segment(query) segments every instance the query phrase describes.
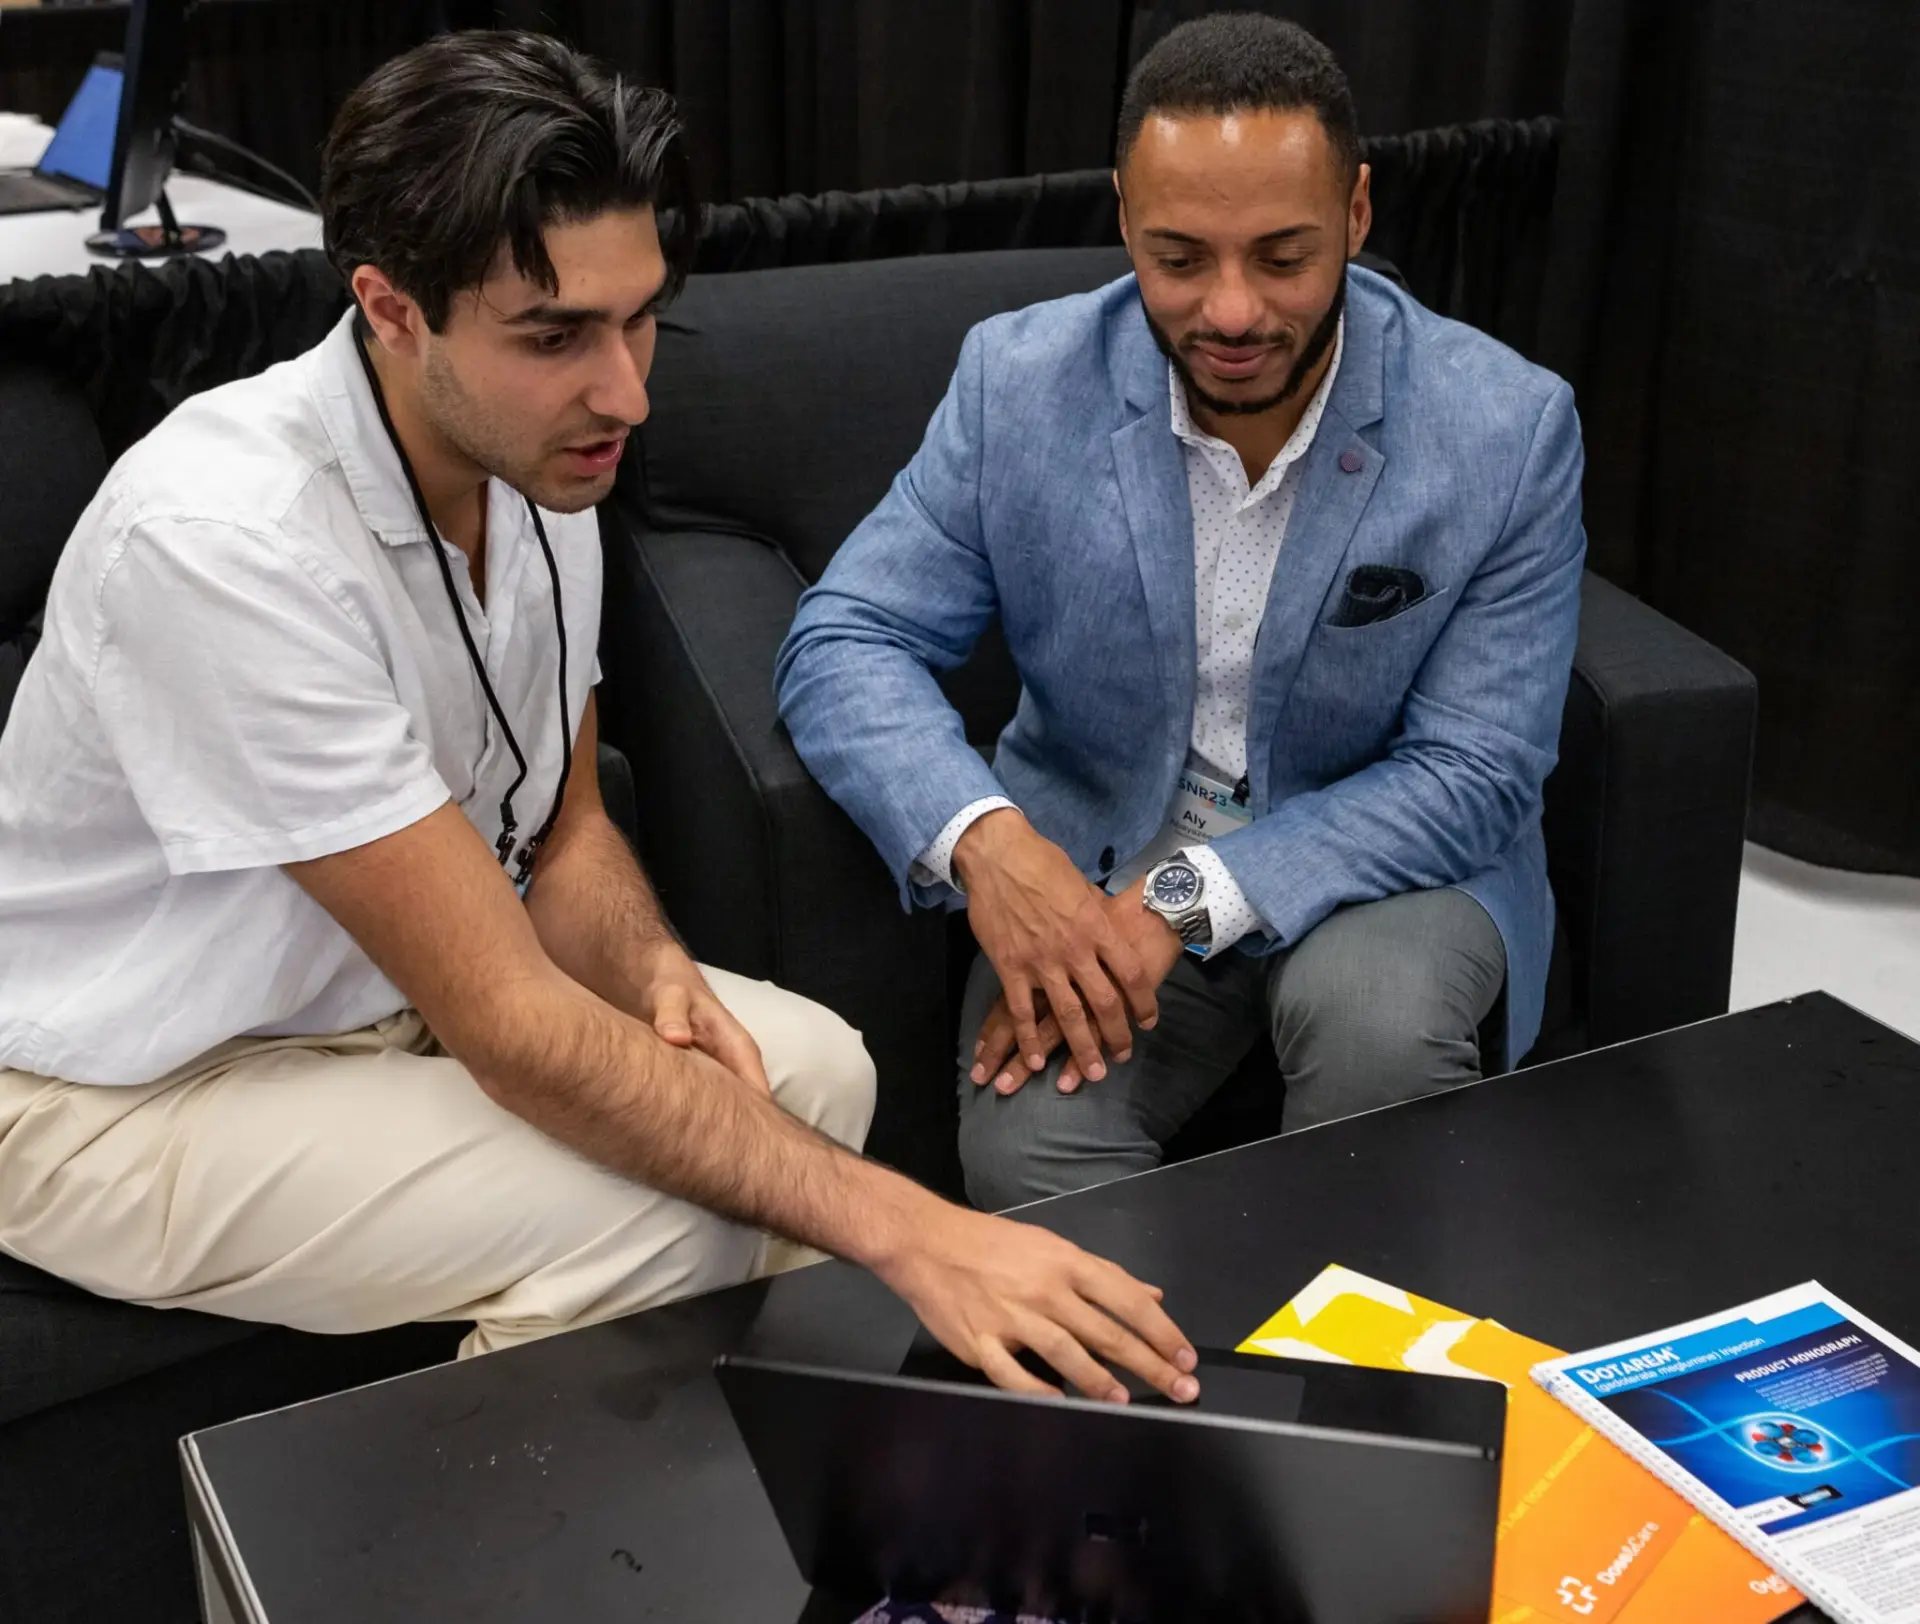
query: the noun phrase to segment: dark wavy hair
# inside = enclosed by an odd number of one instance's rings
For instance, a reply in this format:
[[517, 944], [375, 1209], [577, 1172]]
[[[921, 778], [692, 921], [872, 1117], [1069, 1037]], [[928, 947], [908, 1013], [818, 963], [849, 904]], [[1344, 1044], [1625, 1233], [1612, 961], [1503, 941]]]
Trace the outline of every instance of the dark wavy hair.
[[1245, 111], [1315, 112], [1351, 182], [1360, 164], [1360, 143], [1349, 83], [1332, 52], [1312, 34], [1295, 23], [1255, 13], [1220, 12], [1175, 27], [1139, 60], [1127, 80], [1117, 121], [1116, 164], [1123, 166], [1146, 118], [1154, 112], [1222, 115]]
[[361, 264], [373, 264], [420, 306], [432, 330], [443, 331], [454, 294], [482, 284], [505, 245], [518, 272], [551, 294], [559, 289], [543, 233], [554, 224], [590, 219], [610, 209], [655, 207], [668, 270], [667, 297], [683, 284], [697, 243], [699, 218], [681, 118], [668, 93], [636, 84], [546, 35], [511, 31], [470, 30], [442, 35], [383, 64], [346, 99], [323, 148], [321, 198], [325, 250], [344, 280]]

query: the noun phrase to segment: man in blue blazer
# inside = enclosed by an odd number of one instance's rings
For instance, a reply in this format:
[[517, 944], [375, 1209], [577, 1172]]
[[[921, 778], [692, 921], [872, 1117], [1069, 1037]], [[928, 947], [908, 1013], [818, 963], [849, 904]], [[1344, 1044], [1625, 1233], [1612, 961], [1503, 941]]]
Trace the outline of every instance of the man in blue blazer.
[[[1468, 1081], [1527, 1050], [1539, 1028], [1554, 919], [1539, 821], [1574, 650], [1582, 553], [1580, 436], [1569, 388], [1484, 335], [1436, 316], [1386, 280], [1350, 264], [1371, 224], [1369, 189], [1345, 78], [1325, 47], [1291, 23], [1223, 13], [1175, 29], [1135, 70], [1121, 108], [1116, 179], [1133, 274], [1101, 290], [993, 318], [972, 330], [920, 450], [803, 601], [777, 667], [780, 709], [809, 768], [872, 838], [911, 903], [967, 907], [981, 950], [962, 1009], [961, 1155], [972, 1200], [995, 1209], [1142, 1170], [1258, 1040], [1276, 1045], [1289, 1130]], [[1023, 682], [1022, 698], [989, 766], [969, 745], [933, 674], [959, 664], [997, 614]]]

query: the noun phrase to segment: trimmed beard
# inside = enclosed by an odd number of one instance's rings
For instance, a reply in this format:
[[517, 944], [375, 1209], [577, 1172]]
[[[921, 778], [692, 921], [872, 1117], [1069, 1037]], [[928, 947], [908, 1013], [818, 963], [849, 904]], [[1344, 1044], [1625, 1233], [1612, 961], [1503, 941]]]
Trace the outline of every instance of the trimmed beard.
[[1256, 416], [1291, 400], [1332, 346], [1344, 308], [1348, 281], [1343, 267], [1333, 301], [1309, 337], [1278, 392], [1264, 398], [1249, 400], [1227, 400], [1210, 394], [1198, 384], [1184, 357], [1142, 302], [1142, 310], [1155, 343], [1177, 372], [1191, 399], [1213, 414], [1224, 416]]

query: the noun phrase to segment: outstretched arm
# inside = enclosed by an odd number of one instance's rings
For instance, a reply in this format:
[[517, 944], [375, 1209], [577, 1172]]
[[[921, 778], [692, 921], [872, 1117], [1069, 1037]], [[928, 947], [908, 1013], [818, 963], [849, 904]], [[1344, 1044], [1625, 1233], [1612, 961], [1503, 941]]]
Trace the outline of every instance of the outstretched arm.
[[1117, 1363], [1175, 1397], [1193, 1396], [1193, 1353], [1160, 1306], [1158, 1292], [1052, 1234], [955, 1207], [896, 1174], [846, 1151], [778, 1108], [767, 1092], [696, 1050], [675, 1048], [566, 973], [542, 948], [532, 917], [464, 814], [449, 804], [404, 829], [363, 846], [287, 867], [289, 872], [352, 936], [420, 1011], [447, 1049], [500, 1105], [602, 1165], [732, 1218], [811, 1244], [871, 1268], [907, 1301], [948, 1348], [1004, 1386], [1035, 1387], [1014, 1354], [1030, 1347], [1090, 1397], [1120, 1394], [1108, 1365]]

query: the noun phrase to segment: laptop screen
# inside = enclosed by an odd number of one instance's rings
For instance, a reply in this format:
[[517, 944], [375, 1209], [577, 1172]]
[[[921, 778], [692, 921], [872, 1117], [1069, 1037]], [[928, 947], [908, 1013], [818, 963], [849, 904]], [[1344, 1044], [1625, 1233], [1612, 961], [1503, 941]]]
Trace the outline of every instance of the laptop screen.
[[61, 175], [103, 190], [108, 185], [124, 75], [120, 69], [96, 63], [90, 69], [66, 110], [38, 166], [40, 173]]

